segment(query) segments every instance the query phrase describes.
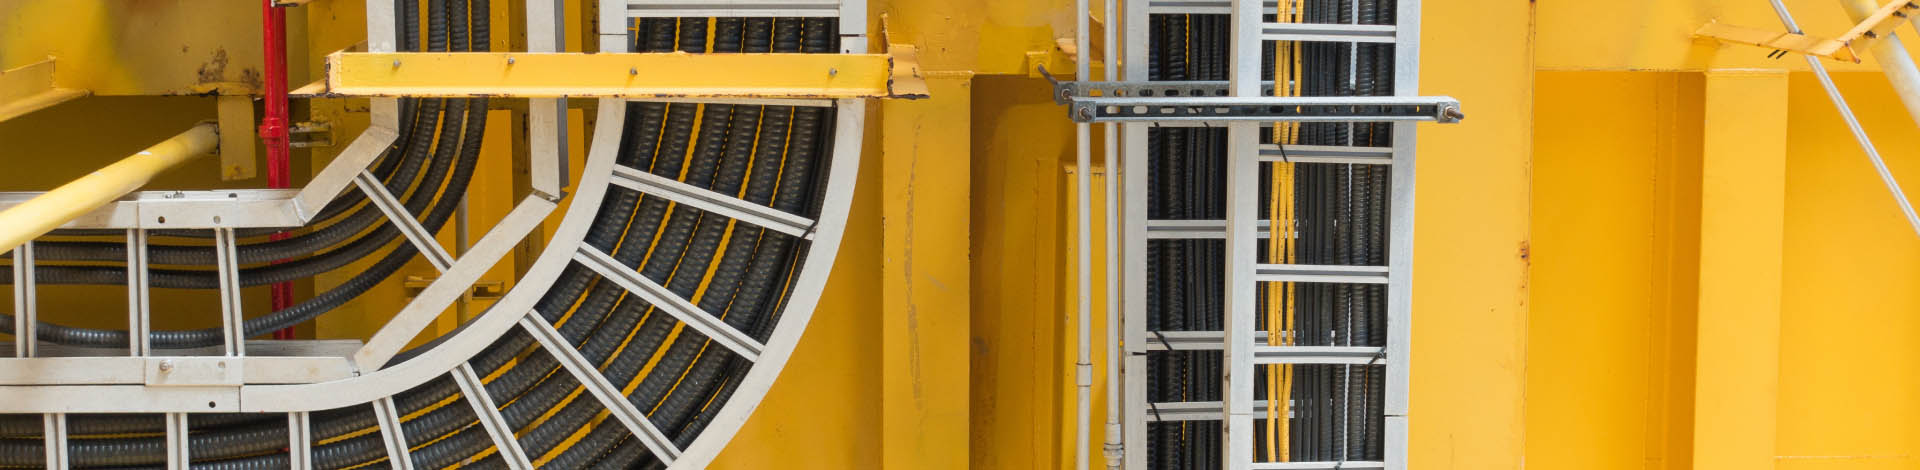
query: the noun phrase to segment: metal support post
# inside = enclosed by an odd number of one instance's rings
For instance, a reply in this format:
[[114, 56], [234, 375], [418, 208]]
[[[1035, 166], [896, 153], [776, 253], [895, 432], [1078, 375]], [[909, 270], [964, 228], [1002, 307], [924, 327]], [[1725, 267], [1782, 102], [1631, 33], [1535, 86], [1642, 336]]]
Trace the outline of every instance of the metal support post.
[[[558, 201], [563, 195], [562, 191], [568, 177], [567, 107], [565, 98], [539, 98], [528, 100], [527, 132], [531, 151], [529, 157], [531, 188], [545, 198]], [[528, 52], [561, 52], [564, 48], [564, 3], [558, 0], [528, 0], [526, 19]]]
[[34, 241], [28, 240], [13, 249], [12, 267], [14, 302], [14, 352], [17, 357], [36, 357], [37, 347], [36, 329], [37, 321], [37, 278], [34, 271]]
[[[1244, 468], [1253, 462], [1254, 402], [1253, 357], [1256, 303], [1257, 226], [1259, 201], [1258, 165], [1259, 147], [1258, 137], [1259, 123], [1237, 122], [1228, 126], [1227, 160], [1225, 267], [1225, 306], [1224, 401], [1222, 433], [1223, 460], [1229, 468]], [[1233, 0], [1230, 24], [1230, 57], [1236, 58], [1230, 74], [1230, 97], [1257, 97], [1261, 90], [1259, 59], [1253, 59], [1251, 67], [1245, 61], [1258, 57], [1262, 47], [1261, 33], [1262, 2], [1258, 0]]]

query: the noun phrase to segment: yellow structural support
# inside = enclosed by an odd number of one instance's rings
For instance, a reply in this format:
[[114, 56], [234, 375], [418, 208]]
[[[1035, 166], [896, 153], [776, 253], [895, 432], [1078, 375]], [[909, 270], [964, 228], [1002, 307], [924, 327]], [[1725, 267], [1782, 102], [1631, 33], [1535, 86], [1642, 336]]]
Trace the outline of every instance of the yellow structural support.
[[0, 72], [0, 121], [4, 121], [75, 99], [86, 96], [87, 91], [57, 87], [54, 82], [54, 59], [47, 59]]
[[313, 84], [294, 93], [316, 96], [505, 97], [549, 98], [563, 97], [646, 98], [914, 98], [926, 96], [926, 87], [916, 74], [911, 48], [896, 48], [896, 54], [810, 54], [788, 53], [724, 54], [654, 53], [334, 53], [327, 57], [327, 78], [317, 89]]
[[1752, 28], [1716, 22], [1711, 22], [1694, 32], [1695, 36], [1716, 39], [1724, 42], [1762, 47], [1762, 48], [1800, 53], [1850, 62], [1860, 62], [1860, 58], [1846, 42], [1800, 34], [1782, 32], [1775, 30]]
[[881, 468], [967, 469], [970, 454], [969, 431], [971, 265], [969, 232], [970, 167], [971, 74], [935, 78], [931, 84], [941, 90], [936, 100], [883, 102], [880, 146], [885, 155], [882, 165], [883, 268], [880, 289], [885, 315], [880, 330], [881, 340]]
[[1863, 62], [1857, 50], [1870, 49], [1881, 43], [1880, 39], [1892, 34], [1898, 26], [1907, 22], [1912, 14], [1920, 13], [1920, 4], [1903, 0], [1895, 0], [1875, 8], [1870, 0], [1848, 1], [1844, 3], [1861, 14], [1856, 25], [1840, 37], [1831, 39], [1767, 29], [1761, 29], [1711, 22], [1697, 30], [1693, 35], [1738, 44], [1742, 44], [1856, 63]]
[[93, 210], [143, 186], [157, 174], [195, 157], [209, 153], [217, 147], [219, 136], [215, 123], [201, 123], [186, 131], [48, 192], [0, 212], [0, 250], [9, 250], [55, 229], [77, 217]]
[[1713, 71], [1706, 74], [1702, 164], [1698, 306], [1692, 465], [1697, 469], [1773, 468], [1775, 461], [1779, 404], [1784, 236], [1787, 199], [1788, 74], [1784, 71]]

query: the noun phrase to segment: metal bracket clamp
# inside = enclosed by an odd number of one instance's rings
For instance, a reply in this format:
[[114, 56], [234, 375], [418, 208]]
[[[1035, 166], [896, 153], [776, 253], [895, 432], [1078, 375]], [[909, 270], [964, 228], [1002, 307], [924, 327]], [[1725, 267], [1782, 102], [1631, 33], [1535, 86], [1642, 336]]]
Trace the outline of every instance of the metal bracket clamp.
[[[1069, 104], [1078, 99], [1104, 97], [1224, 97], [1229, 95], [1228, 81], [1158, 81], [1136, 82], [1072, 81], [1058, 81], [1042, 66], [1039, 71], [1042, 76], [1051, 82], [1054, 88], [1053, 99], [1056, 104]], [[1264, 81], [1261, 85], [1261, 95], [1274, 95], [1274, 81]]]
[[1345, 122], [1431, 121], [1441, 123], [1456, 123], [1465, 118], [1458, 101], [1449, 97], [1268, 97], [1124, 97], [1078, 98], [1071, 100], [1069, 114], [1073, 121], [1082, 123], [1191, 121], [1224, 122], [1232, 121]]

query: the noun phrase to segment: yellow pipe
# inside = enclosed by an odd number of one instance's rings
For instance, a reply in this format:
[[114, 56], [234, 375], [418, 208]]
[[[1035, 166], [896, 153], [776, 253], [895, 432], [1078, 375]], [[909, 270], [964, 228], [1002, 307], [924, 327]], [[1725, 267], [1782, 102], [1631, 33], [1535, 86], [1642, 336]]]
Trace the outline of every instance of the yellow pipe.
[[6, 210], [0, 212], [0, 247], [11, 250], [34, 238], [41, 236], [80, 216], [111, 202], [147, 184], [153, 176], [197, 156], [213, 152], [218, 142], [217, 124], [205, 121], [182, 133], [145, 149], [135, 154]]

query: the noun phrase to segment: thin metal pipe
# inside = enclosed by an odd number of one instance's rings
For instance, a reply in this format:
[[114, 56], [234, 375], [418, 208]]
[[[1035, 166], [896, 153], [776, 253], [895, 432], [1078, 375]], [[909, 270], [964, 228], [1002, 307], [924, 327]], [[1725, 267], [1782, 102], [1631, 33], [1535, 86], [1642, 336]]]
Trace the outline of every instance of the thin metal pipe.
[[[1121, 416], [1121, 362], [1123, 358], [1120, 351], [1121, 306], [1120, 271], [1121, 262], [1119, 182], [1120, 178], [1118, 124], [1108, 122], [1104, 128], [1105, 205], [1106, 319], [1106, 420], [1104, 453], [1107, 469], [1114, 470], [1120, 469], [1123, 452]], [[1119, 82], [1118, 48], [1119, 12], [1116, 0], [1106, 0], [1104, 6], [1106, 24], [1103, 51], [1104, 81]]]
[[[1088, 470], [1090, 466], [1090, 435], [1092, 427], [1091, 404], [1092, 367], [1091, 362], [1091, 273], [1091, 186], [1090, 124], [1079, 122], [1076, 126], [1076, 151], [1077, 253], [1078, 271], [1077, 282], [1078, 304], [1077, 312], [1076, 417], [1075, 446], [1075, 469]], [[1075, 0], [1076, 79], [1086, 80], [1091, 78], [1090, 59], [1089, 0]]]
[[[290, 152], [288, 107], [285, 11], [272, 0], [262, 0], [263, 75], [263, 99], [264, 115], [257, 131], [267, 151], [268, 187], [273, 189], [290, 188]], [[272, 285], [270, 291], [272, 310], [278, 311], [293, 307], [293, 286], [291, 282], [280, 282]], [[275, 331], [273, 337], [280, 340], [294, 339], [295, 331], [294, 326]], [[277, 232], [271, 235], [271, 240], [283, 240], [289, 236], [284, 232]]]
[[[1817, 57], [1805, 56], [1806, 60], [1863, 150], [1867, 155], [1883, 181], [1915, 231], [1916, 235], [1920, 235], [1920, 216], [1909, 201], [1875, 146], [1864, 130], [1827, 70]], [[1801, 30], [1781, 0], [1770, 0], [1777, 15], [1790, 32], [1798, 34]]]

